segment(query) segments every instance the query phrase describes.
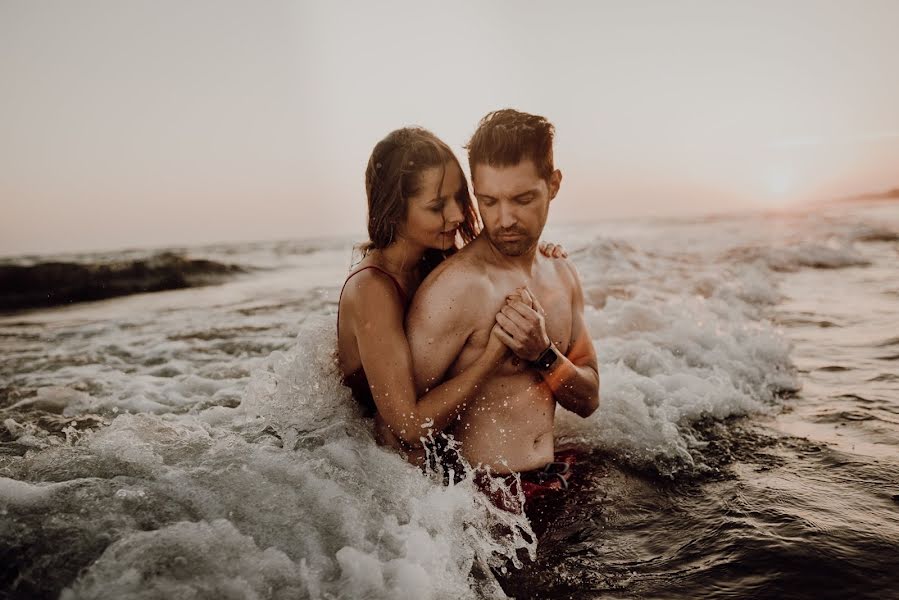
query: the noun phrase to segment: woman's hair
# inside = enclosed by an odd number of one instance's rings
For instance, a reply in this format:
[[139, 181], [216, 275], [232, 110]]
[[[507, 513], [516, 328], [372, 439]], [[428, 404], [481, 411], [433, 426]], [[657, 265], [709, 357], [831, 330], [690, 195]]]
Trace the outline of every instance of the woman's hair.
[[[374, 147], [365, 172], [365, 185], [368, 204], [368, 227], [369, 241], [361, 246], [363, 256], [372, 250], [385, 248], [396, 240], [399, 228], [405, 221], [408, 210], [408, 199], [421, 191], [422, 175], [427, 169], [436, 167], [443, 169], [448, 161], [461, 170], [463, 185], [455, 197], [463, 214], [463, 220], [458, 229], [465, 244], [475, 238], [479, 230], [478, 218], [471, 199], [467, 183], [457, 158], [447, 145], [428, 130], [418, 127], [406, 127], [390, 133]], [[432, 252], [427, 252], [424, 261], [429, 262], [442, 260], [442, 252], [440, 257], [431, 256]]]

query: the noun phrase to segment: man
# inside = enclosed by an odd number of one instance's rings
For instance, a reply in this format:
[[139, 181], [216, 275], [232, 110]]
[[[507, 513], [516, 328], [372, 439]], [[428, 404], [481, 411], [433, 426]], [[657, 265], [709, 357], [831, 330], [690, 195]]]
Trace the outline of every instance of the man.
[[507, 109], [491, 113], [482, 119], [468, 146], [473, 187], [485, 229], [478, 238], [437, 267], [417, 291], [406, 320], [419, 394], [470, 366], [481, 353], [491, 335], [497, 335], [514, 354], [482, 384], [478, 400], [469, 404], [449, 431], [461, 445], [461, 453], [471, 464], [487, 466], [496, 474], [534, 471], [554, 462], [553, 424], [556, 402], [585, 418], [597, 409], [599, 401], [599, 378], [595, 351], [584, 322], [582, 289], [577, 273], [569, 261], [543, 257], [536, 249], [551, 203], [559, 191], [562, 175], [553, 165], [553, 127], [545, 118]]

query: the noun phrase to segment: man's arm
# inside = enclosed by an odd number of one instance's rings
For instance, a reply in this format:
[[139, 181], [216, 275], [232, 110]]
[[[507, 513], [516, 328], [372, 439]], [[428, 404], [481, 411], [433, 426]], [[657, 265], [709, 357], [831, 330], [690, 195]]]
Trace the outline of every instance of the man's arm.
[[[597, 357], [584, 320], [584, 304], [582, 288], [576, 270], [567, 262], [572, 276], [572, 324], [571, 341], [568, 354], [564, 355], [554, 349], [557, 356], [551, 368], [538, 370], [559, 404], [582, 417], [590, 416], [599, 407], [599, 378]], [[520, 295], [512, 298], [497, 316], [497, 322], [502, 328], [498, 335], [520, 358], [533, 362], [552, 344], [545, 330], [544, 312], [538, 300], [525, 288]]]
[[555, 397], [562, 406], [583, 417], [587, 417], [598, 409], [600, 398], [600, 382], [598, 370], [598, 361], [593, 343], [584, 319], [584, 298], [579, 275], [573, 265], [566, 263], [571, 272], [574, 286], [572, 297], [572, 335], [567, 356], [557, 352], [558, 356], [556, 363], [550, 368], [540, 373], [553, 391]]

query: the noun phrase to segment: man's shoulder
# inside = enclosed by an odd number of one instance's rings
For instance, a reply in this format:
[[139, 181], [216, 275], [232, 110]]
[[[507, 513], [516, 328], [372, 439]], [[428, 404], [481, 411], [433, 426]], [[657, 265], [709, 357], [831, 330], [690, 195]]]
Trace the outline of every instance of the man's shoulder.
[[478, 291], [482, 287], [490, 283], [483, 264], [476, 260], [471, 251], [466, 247], [449, 257], [436, 267], [422, 283], [417, 294], [429, 294], [466, 293]]
[[440, 264], [419, 287], [412, 300], [406, 319], [407, 334], [411, 344], [415, 344], [416, 340], [427, 339], [436, 331], [466, 331], [470, 323], [469, 317], [474, 313], [472, 303], [474, 299], [482, 295], [477, 288], [480, 277], [472, 277], [474, 271], [468, 261], [458, 253]]
[[564, 283], [575, 287], [579, 281], [579, 275], [574, 265], [569, 258], [555, 258], [538, 255], [538, 260], [540, 260], [545, 269], [549, 270]]

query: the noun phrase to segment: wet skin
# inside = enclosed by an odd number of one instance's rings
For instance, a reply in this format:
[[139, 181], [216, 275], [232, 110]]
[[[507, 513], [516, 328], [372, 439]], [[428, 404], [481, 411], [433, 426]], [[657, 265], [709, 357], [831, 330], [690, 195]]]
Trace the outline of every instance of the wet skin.
[[[583, 322], [583, 298], [577, 273], [568, 261], [548, 259], [536, 253], [536, 243], [545, 223], [550, 200], [556, 195], [561, 174], [548, 181], [540, 178], [530, 160], [510, 168], [475, 167], [475, 190], [485, 230], [476, 240], [438, 267], [424, 282], [410, 308], [407, 325], [418, 393], [475, 365], [497, 325], [505, 342], [526, 342], [512, 349], [517, 353], [484, 379], [475, 400], [470, 401], [447, 430], [462, 442], [461, 452], [470, 463], [487, 465], [499, 473], [537, 469], [554, 459], [553, 427], [556, 401], [586, 417], [598, 406], [598, 377], [595, 352]], [[519, 326], [496, 314], [508, 307], [507, 298], [525, 286], [545, 313], [539, 325]], [[549, 373], [541, 373], [529, 364], [551, 341], [561, 355]], [[519, 302], [521, 313], [537, 313]]]

